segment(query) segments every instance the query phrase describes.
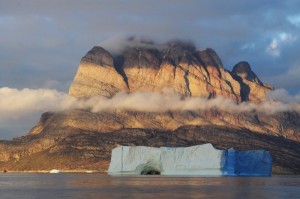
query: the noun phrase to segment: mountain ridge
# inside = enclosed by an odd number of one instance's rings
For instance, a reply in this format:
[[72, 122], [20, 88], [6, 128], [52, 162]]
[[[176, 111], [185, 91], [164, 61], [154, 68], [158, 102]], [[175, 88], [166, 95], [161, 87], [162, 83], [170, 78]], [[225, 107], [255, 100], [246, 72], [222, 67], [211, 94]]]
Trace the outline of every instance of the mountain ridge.
[[[238, 103], [244, 101], [250, 101], [258, 103], [263, 101], [267, 92], [273, 89], [269, 86], [265, 85], [260, 81], [247, 62], [241, 62], [237, 64], [232, 72], [224, 69], [221, 60], [213, 49], [209, 48], [202, 50], [197, 50], [189, 44], [173, 42], [166, 47], [161, 50], [154, 47], [127, 47], [118, 55], [111, 55], [108, 51], [101, 47], [97, 46], [93, 47], [82, 59], [77, 72], [69, 90], [69, 94], [76, 97], [90, 97], [100, 95], [107, 97], [111, 97], [121, 91], [131, 92], [142, 91], [159, 92], [164, 88], [168, 87], [172, 88], [179, 94], [183, 96], [200, 96], [209, 98], [221, 95], [234, 100]], [[247, 65], [247, 70], [242, 73], [236, 73], [246, 66], [243, 65]], [[255, 77], [251, 80], [249, 77]]]

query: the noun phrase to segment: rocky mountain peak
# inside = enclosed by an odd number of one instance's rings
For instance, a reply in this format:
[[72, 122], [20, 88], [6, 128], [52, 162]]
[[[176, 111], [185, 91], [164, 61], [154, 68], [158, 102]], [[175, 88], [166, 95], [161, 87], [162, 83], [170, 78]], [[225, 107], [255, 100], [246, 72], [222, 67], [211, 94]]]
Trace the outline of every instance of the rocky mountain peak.
[[85, 56], [81, 59], [81, 62], [94, 63], [92, 64], [100, 65], [104, 65], [113, 66], [113, 59], [110, 53], [103, 48], [98, 46], [94, 46], [91, 50], [87, 52]]
[[261, 85], [263, 85], [263, 84], [259, 79], [257, 76], [252, 70], [249, 63], [245, 61], [242, 61], [238, 63], [233, 67], [232, 73], [242, 78], [243, 79], [247, 79], [249, 81], [255, 82]]
[[101, 47], [97, 46], [93, 47], [82, 59], [79, 66], [78, 71], [70, 88], [69, 94], [78, 97], [89, 97], [99, 95], [110, 97], [121, 91], [132, 92], [141, 91], [160, 92], [165, 88], [170, 88], [180, 95], [185, 96], [200, 96], [210, 98], [220, 95], [232, 99], [237, 102], [245, 101], [249, 101], [259, 102], [263, 101], [266, 93], [270, 88], [265, 87], [252, 70], [247, 62], [241, 62], [236, 65], [232, 72], [225, 70], [220, 58], [214, 50], [210, 48], [202, 50], [197, 50], [193, 43], [174, 40], [161, 45], [157, 45], [151, 42], [138, 42], [134, 40], [124, 47], [122, 51], [112, 56], [110, 52]]
[[213, 49], [209, 48], [205, 48], [207, 49], [196, 51], [197, 55], [200, 60], [200, 61], [203, 65], [207, 67], [209, 66], [213, 66], [217, 68], [223, 68], [223, 65], [219, 57], [216, 52]]
[[115, 60], [118, 60], [115, 62], [120, 64], [119, 65], [124, 68], [131, 67], [150, 67], [159, 68], [159, 67], [161, 63], [161, 56], [160, 52], [156, 49], [155, 48], [141, 47], [126, 47], [122, 54], [116, 56]]

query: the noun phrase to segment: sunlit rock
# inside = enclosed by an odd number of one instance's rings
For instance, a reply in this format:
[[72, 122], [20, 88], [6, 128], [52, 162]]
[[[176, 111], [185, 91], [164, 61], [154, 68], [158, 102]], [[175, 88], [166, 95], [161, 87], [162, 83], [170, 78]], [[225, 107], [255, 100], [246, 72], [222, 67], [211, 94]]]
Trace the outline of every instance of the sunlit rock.
[[264, 100], [266, 92], [272, 89], [265, 86], [252, 71], [249, 64], [241, 63], [236, 65], [232, 73], [223, 67], [221, 60], [215, 51], [209, 48], [202, 50], [197, 50], [193, 44], [175, 40], [167, 43], [162, 46], [157, 46], [152, 44], [132, 46], [125, 47], [122, 52], [113, 55], [102, 47], [96, 46], [91, 49], [81, 60], [78, 70], [69, 90], [70, 95], [81, 98], [84, 98], [101, 95], [100, 96], [110, 97], [121, 91], [132, 93], [139, 91], [161, 92], [165, 88], [171, 88], [178, 94], [185, 97], [192, 96], [199, 96], [209, 98], [221, 96], [231, 99], [237, 102], [246, 101], [260, 102]]

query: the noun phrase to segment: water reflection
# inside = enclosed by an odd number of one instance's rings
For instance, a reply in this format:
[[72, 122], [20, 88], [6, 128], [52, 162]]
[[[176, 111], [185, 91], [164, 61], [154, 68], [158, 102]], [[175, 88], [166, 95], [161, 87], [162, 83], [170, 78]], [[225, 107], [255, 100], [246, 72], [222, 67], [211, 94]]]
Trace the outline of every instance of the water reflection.
[[141, 198], [145, 199], [150, 198], [240, 198], [297, 198], [300, 194], [300, 176], [275, 176], [270, 178], [258, 177], [177, 177], [155, 176], [111, 176], [100, 174], [68, 174], [64, 173], [56, 174], [0, 174], [0, 198], [41, 198], [45, 199], [52, 198]]

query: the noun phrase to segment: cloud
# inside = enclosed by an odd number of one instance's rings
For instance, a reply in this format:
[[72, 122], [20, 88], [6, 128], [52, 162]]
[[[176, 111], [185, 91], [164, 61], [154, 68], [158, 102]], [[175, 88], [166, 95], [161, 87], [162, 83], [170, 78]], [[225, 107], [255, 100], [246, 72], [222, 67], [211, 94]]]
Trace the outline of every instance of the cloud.
[[[122, 109], [134, 111], [154, 112], [177, 111], [197, 111], [213, 109], [217, 109], [230, 112], [241, 112], [257, 110], [271, 114], [281, 111], [300, 111], [299, 105], [300, 101], [300, 94], [293, 96], [289, 95], [286, 90], [276, 90], [270, 93], [268, 100], [261, 104], [244, 103], [238, 104], [229, 99], [220, 96], [210, 100], [200, 97], [189, 97], [183, 98], [175, 93], [172, 89], [164, 89], [161, 93], [139, 92], [129, 94], [122, 91], [111, 98], [99, 96], [92, 97], [88, 99], [77, 99], [62, 92], [51, 89], [17, 89], [4, 87], [0, 89], [0, 128], [1, 132], [0, 137], [1, 139], [14, 137], [22, 135], [32, 127], [34, 126], [43, 112], [50, 111], [54, 112], [68, 110], [77, 108], [90, 110], [96, 113], [104, 111], [113, 111], [117, 109]], [[13, 129], [19, 132], [12, 133]], [[23, 129], [21, 133], [19, 129]]]
[[158, 48], [162, 47], [162, 46], [149, 37], [142, 35], [114, 35], [100, 42], [99, 45], [108, 51], [112, 54], [121, 54], [123, 50], [127, 47], [137, 47], [154, 48]]
[[174, 45], [182, 47], [184, 49], [188, 49], [195, 50], [195, 44], [191, 40], [183, 39], [173, 39], [175, 38], [166, 41], [162, 41], [154, 40], [151, 38], [146, 36], [140, 35], [116, 35], [100, 42], [99, 45], [108, 51], [113, 55], [117, 55], [122, 54], [124, 50], [128, 47], [137, 48], [142, 48], [155, 49], [162, 50]]
[[10, 139], [21, 135], [25, 135], [36, 123], [38, 121], [41, 114], [42, 113], [48, 110], [58, 110], [63, 107], [59, 107], [67, 94], [59, 92], [55, 90], [43, 89], [23, 89], [19, 90], [14, 88], [2, 87], [0, 90], [0, 139]]
[[277, 39], [273, 39], [272, 41], [267, 48], [266, 51], [273, 56], [277, 57], [280, 56], [280, 51], [278, 41]]
[[279, 57], [281, 54], [281, 49], [282, 45], [289, 43], [291, 43], [295, 42], [298, 38], [297, 36], [283, 32], [279, 34], [278, 34], [276, 38], [271, 41], [271, 43], [267, 46], [266, 51], [266, 52], [275, 57]]
[[[229, 69], [241, 60], [246, 60], [253, 64], [254, 71], [259, 75], [269, 75], [269, 67], [271, 64], [274, 72], [289, 68], [292, 63], [299, 59], [295, 56], [288, 59], [282, 56], [285, 49], [277, 35], [283, 32], [293, 35], [297, 35], [299, 31], [298, 20], [300, 2], [293, 0], [285, 1], [275, 0], [229, 1], [217, 0], [213, 1], [207, 0], [191, 0], [187, 2], [178, 0], [171, 1], [163, 0], [158, 4], [148, 1], [129, 0], [123, 1], [102, 1], [90, 0], [83, 2], [79, 0], [54, 0], [50, 1], [30, 0], [25, 1], [17, 0], [1, 0], [0, 5], [0, 30], [1, 34], [0, 41], [0, 86], [5, 86], [21, 88], [25, 87], [36, 88], [46, 79], [50, 79], [65, 83], [71, 81], [82, 56], [95, 45], [108, 38], [115, 35], [145, 35], [159, 41], [168, 40], [173, 38], [188, 39], [195, 41], [197, 48], [211, 47], [220, 55], [225, 67]], [[299, 45], [291, 43], [285, 47], [298, 53]], [[280, 55], [286, 63], [282, 65], [282, 61], [278, 61]], [[268, 53], [273, 56], [266, 56]]]
[[287, 16], [287, 20], [292, 24], [299, 28], [300, 26], [300, 14], [296, 14], [298, 15], [291, 15]]
[[[22, 88], [33, 88], [29, 91], [35, 92], [39, 88], [49, 92], [55, 92], [46, 88], [54, 89], [67, 92], [68, 85], [72, 80], [82, 56], [95, 45], [100, 44], [110, 46], [110, 50], [116, 52], [120, 51], [119, 39], [131, 35], [144, 35], [153, 39], [159, 43], [175, 38], [193, 40], [198, 48], [211, 47], [218, 53], [226, 69], [231, 70], [233, 66], [241, 60], [245, 60], [251, 63], [252, 70], [263, 80], [271, 83], [278, 87], [298, 93], [300, 88], [299, 67], [300, 59], [298, 53], [300, 49], [300, 42], [297, 36], [299, 32], [299, 13], [300, 1], [296, 0], [283, 1], [279, 0], [254, 0], [250, 1], [222, 0], [193, 0], [187, 1], [175, 0], [171, 3], [167, 0], [161, 0], [159, 4], [148, 1], [133, 0], [107, 1], [88, 0], [84, 2], [80, 0], [54, 0], [50, 1], [38, 0], [0, 0], [0, 44], [0, 87], [6, 86], [19, 89], [18, 92], [25, 92]], [[46, 105], [39, 105], [35, 115], [37, 121], [40, 112], [48, 110]], [[10, 118], [18, 118], [17, 112], [10, 112]], [[65, 99], [64, 94], [58, 92], [61, 98]], [[27, 114], [18, 113], [20, 118]], [[49, 98], [44, 98], [46, 103]], [[49, 103], [60, 104], [49, 101]], [[37, 102], [42, 104], [42, 100]]]
[[287, 90], [283, 89], [277, 89], [268, 93], [268, 97], [274, 100], [278, 100], [284, 103], [294, 104], [299, 103], [300, 105], [300, 92], [297, 94], [293, 95], [289, 94]]
[[45, 89], [30, 89], [26, 88], [21, 90], [7, 87], [2, 87], [4, 88], [0, 88], [0, 113], [1, 111], [0, 121], [4, 119], [17, 119], [33, 113], [40, 113], [49, 110], [63, 110], [62, 104], [66, 98], [66, 94], [55, 90]]
[[[116, 109], [122, 109], [136, 111], [156, 112], [175, 111], [191, 111], [208, 110], [214, 108], [222, 110], [239, 112], [250, 111], [254, 109], [260, 110], [263, 106], [260, 104], [244, 103], [238, 104], [231, 100], [220, 96], [213, 99], [209, 99], [201, 97], [187, 97], [183, 98], [179, 95], [169, 88], [164, 89], [161, 93], [143, 92], [128, 93], [124, 92], [117, 93], [114, 97], [110, 98], [99, 96], [92, 97], [87, 99], [78, 99], [65, 93], [50, 89], [27, 89], [18, 90], [18, 89], [3, 87], [5, 88], [0, 88], [0, 110], [1, 112], [0, 121], [4, 119], [17, 119], [36, 112], [39, 114], [46, 111], [60, 111], [77, 108], [84, 109], [88, 109], [93, 112], [112, 111]], [[300, 93], [294, 96], [288, 94], [287, 90], [279, 89], [268, 93], [268, 100], [263, 103], [275, 104], [269, 100], [282, 101], [279, 103], [300, 103]], [[276, 105], [271, 112], [277, 112]]]
[[172, 89], [164, 89], [162, 93], [142, 92], [130, 93], [120, 92], [110, 99], [98, 96], [85, 100], [76, 101], [75, 104], [68, 104], [73, 108], [85, 108], [89, 109], [93, 112], [110, 111], [117, 109], [122, 109], [136, 111], [154, 112], [177, 111], [202, 111], [214, 109], [231, 112], [246, 112], [255, 110], [259, 112], [266, 112], [271, 114], [283, 111], [292, 111], [290, 110], [300, 111], [297, 104], [299, 96], [290, 97], [290, 101], [280, 101], [276, 93], [271, 92], [267, 100], [260, 104], [254, 104], [249, 102], [245, 102], [238, 104], [230, 99], [221, 96], [211, 99], [200, 97], [187, 97], [183, 98], [175, 93]]

